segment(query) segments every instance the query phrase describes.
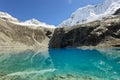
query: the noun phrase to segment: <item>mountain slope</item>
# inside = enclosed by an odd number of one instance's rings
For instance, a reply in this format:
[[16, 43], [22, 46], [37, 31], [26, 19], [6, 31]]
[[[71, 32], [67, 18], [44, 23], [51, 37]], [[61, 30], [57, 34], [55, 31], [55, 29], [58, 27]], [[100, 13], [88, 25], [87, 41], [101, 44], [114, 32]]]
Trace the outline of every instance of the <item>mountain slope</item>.
[[101, 4], [95, 5], [89, 5], [85, 7], [77, 9], [74, 13], [72, 13], [71, 17], [68, 19], [62, 22], [59, 26], [63, 27], [66, 26], [73, 26], [73, 25], [85, 23], [96, 20], [101, 19], [104, 17], [110, 16], [115, 13], [115, 11], [119, 9], [120, 7], [120, 0], [104, 0], [106, 1]]
[[[22, 50], [32, 49], [35, 50], [43, 50], [48, 48], [48, 44], [53, 32], [54, 32], [55, 27], [50, 27], [50, 26], [46, 24], [46, 25], [42, 25], [40, 24], [44, 24], [46, 23], [40, 23], [39, 21], [39, 25], [31, 23], [23, 22], [21, 22], [17, 19], [6, 13], [2, 12], [0, 12], [0, 51], [3, 50], [4, 50], [8, 49], [17, 51]], [[18, 49], [20, 50], [15, 50]]]

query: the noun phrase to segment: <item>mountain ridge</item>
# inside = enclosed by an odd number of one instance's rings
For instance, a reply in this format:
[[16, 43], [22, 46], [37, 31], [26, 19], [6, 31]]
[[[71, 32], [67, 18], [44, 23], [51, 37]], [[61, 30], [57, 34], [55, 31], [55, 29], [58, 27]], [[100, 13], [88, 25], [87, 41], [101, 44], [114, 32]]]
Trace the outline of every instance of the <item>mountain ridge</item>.
[[32, 50], [37, 51], [39, 50], [44, 51], [48, 49], [48, 44], [51, 37], [53, 33], [55, 28], [48, 27], [41, 25], [43, 26], [37, 25], [39, 26], [33, 25], [20, 24], [22, 23], [16, 19], [12, 17], [7, 14], [4, 14], [4, 16], [2, 15], [4, 17], [0, 17], [0, 51], [9, 51], [7, 52], [11, 51], [14, 52], [18, 51], [16, 52], [27, 50]]
[[[95, 20], [99, 20], [105, 17], [113, 16], [113, 15], [120, 7], [120, 0], [105, 0], [102, 4], [92, 5], [86, 5], [88, 6], [78, 8], [76, 11], [71, 14], [70, 18], [69, 18], [66, 20], [65, 20], [58, 25], [58, 27], [67, 27], [74, 26], [74, 25], [87, 23]], [[2, 18], [2, 19], [10, 21], [16, 24], [23, 25], [36, 26], [34, 27], [42, 26], [52, 28], [56, 28], [56, 26], [47, 24], [43, 22], [41, 22], [38, 20], [33, 18], [33, 19], [28, 20], [24, 21], [20, 21], [16, 18], [13, 17], [9, 14], [4, 12], [0, 12], [0, 18]]]
[[0, 12], [0, 19], [5, 20], [3, 21], [8, 21], [15, 24], [24, 26], [28, 26], [41, 27], [41, 26], [44, 27], [53, 28], [57, 28], [53, 25], [50, 25], [43, 22], [41, 22], [38, 20], [33, 18], [33, 19], [28, 20], [24, 21], [20, 21], [16, 18], [5, 12]]
[[72, 13], [71, 17], [66, 20], [65, 20], [60, 24], [58, 25], [61, 27], [66, 27], [67, 26], [68, 27], [73, 26], [77, 24], [81, 24], [89, 22], [96, 20], [101, 19], [105, 17], [112, 16], [112, 13], [113, 15], [115, 11], [120, 8], [120, 0], [105, 0], [102, 4], [94, 5], [89, 5], [78, 9], [74, 12]]

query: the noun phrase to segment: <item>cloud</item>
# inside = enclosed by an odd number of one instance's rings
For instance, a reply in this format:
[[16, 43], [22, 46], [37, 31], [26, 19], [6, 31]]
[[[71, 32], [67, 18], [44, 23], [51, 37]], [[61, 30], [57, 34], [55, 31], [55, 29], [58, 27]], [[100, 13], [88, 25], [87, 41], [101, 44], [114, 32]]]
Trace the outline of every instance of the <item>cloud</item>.
[[71, 4], [72, 4], [72, 0], [68, 0], [68, 3]]

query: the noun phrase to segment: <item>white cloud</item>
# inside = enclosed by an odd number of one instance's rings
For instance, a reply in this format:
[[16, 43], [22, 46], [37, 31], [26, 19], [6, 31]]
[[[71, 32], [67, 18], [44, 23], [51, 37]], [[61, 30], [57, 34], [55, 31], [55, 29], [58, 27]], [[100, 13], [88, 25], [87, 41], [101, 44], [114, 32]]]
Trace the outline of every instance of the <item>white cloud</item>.
[[72, 4], [72, 0], [68, 0], [68, 3], [71, 4]]

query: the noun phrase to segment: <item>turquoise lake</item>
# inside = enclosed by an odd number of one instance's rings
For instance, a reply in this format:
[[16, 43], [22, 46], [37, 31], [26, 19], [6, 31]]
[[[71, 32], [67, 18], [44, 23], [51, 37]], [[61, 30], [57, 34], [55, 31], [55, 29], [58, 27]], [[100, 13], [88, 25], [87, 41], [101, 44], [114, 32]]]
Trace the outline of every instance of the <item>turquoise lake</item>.
[[0, 80], [120, 80], [120, 49], [118, 48], [114, 48], [112, 49], [94, 49], [90, 50], [76, 49], [51, 49], [47, 51], [44, 52], [36, 51], [29, 50], [18, 53], [0, 53]]

